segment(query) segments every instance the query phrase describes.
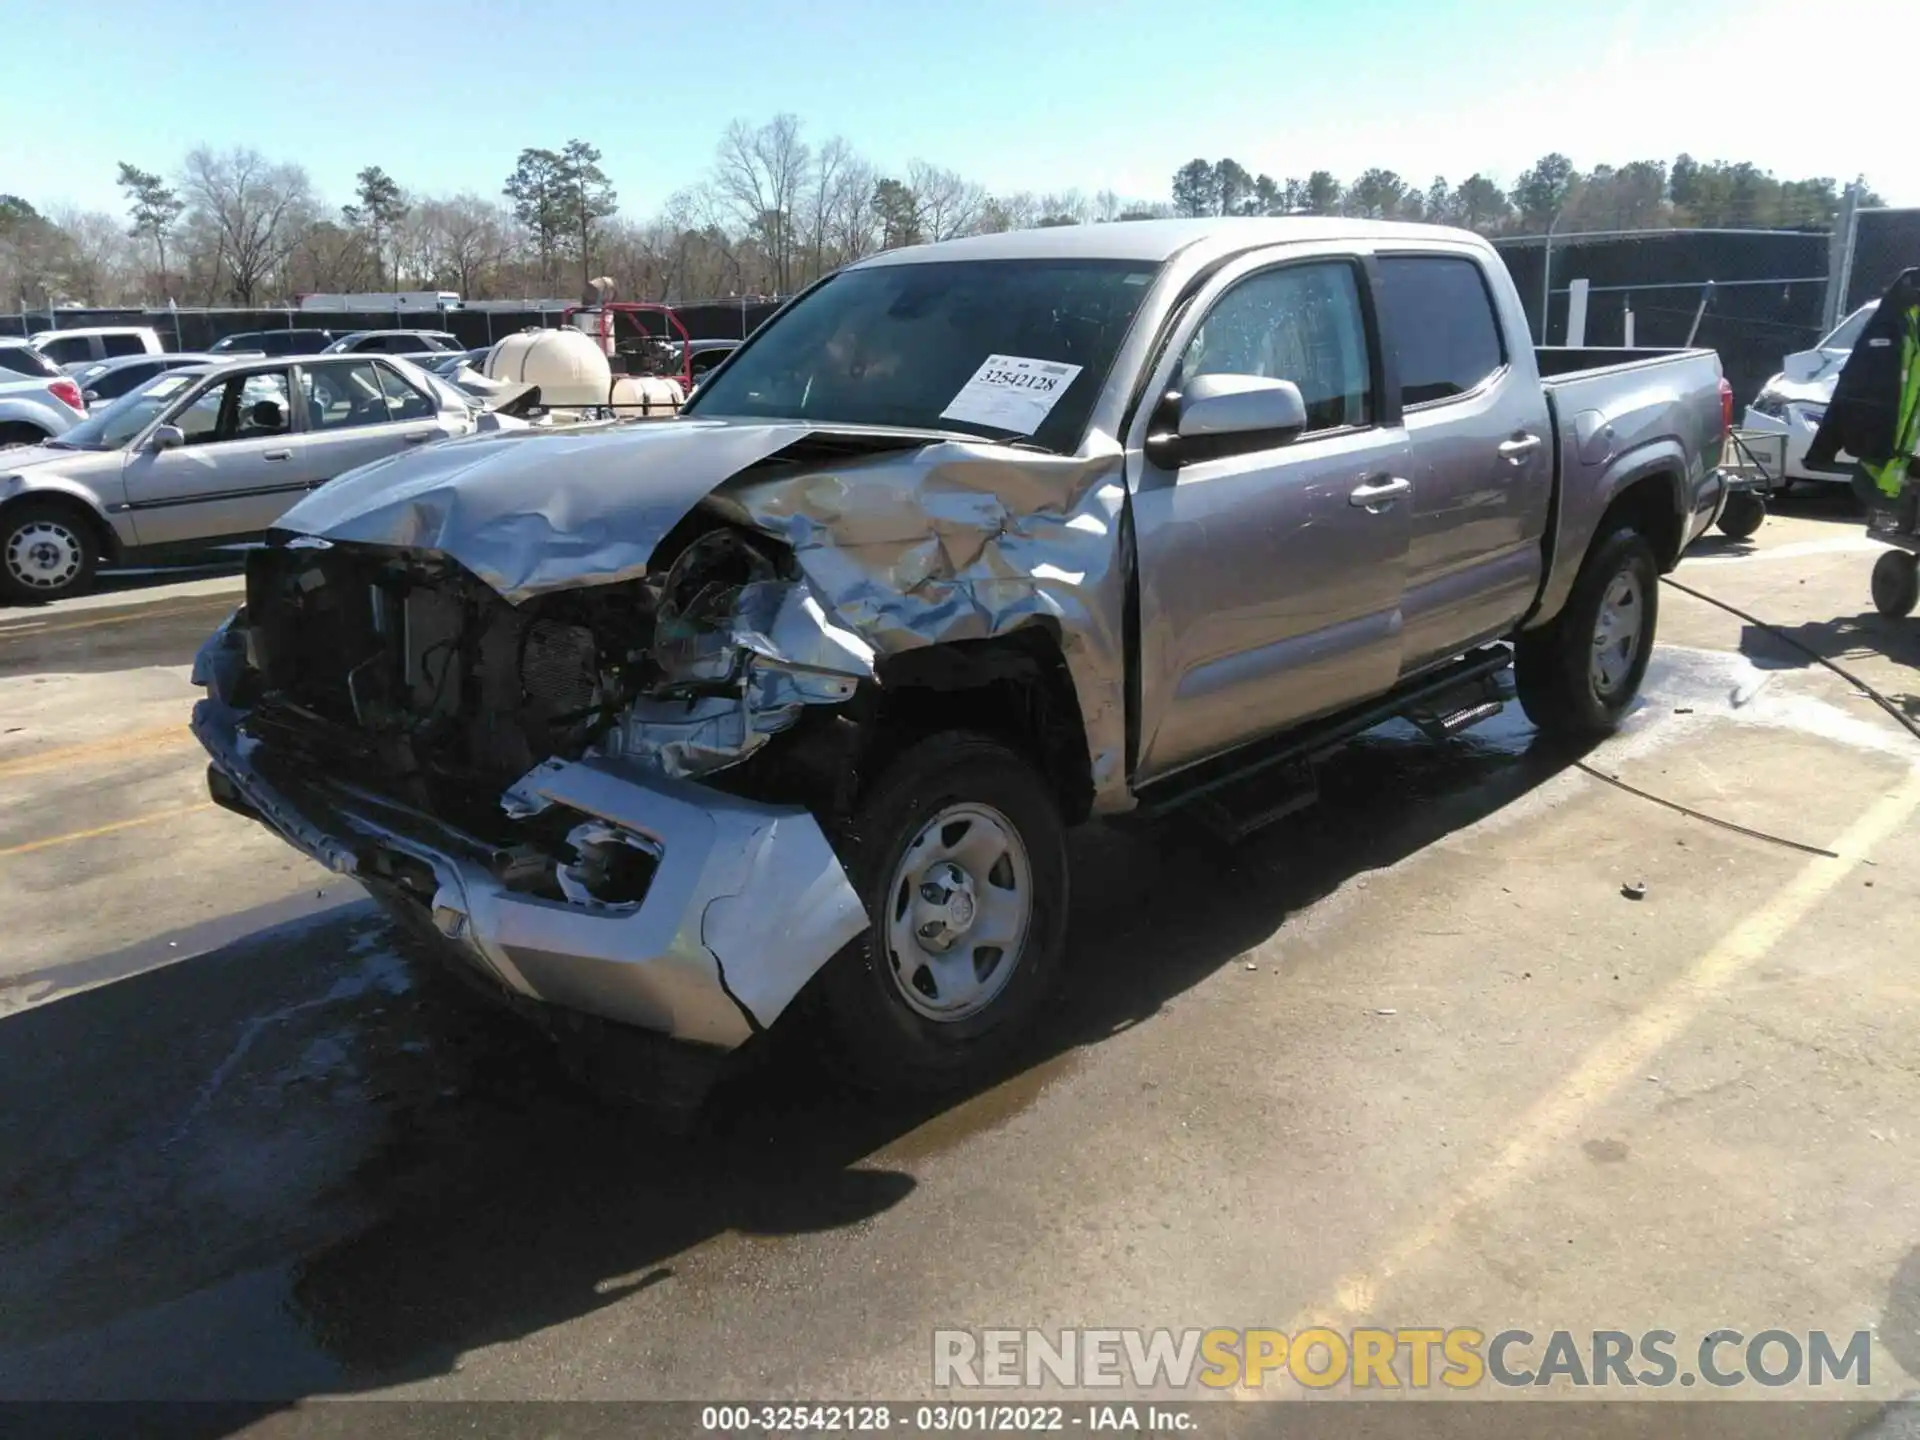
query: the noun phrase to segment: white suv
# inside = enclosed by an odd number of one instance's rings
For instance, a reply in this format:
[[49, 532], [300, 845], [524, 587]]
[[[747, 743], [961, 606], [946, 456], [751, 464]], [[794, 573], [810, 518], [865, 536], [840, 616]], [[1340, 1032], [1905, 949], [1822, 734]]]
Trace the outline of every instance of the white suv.
[[106, 359], [143, 354], [160, 354], [165, 349], [156, 331], [150, 327], [100, 326], [38, 332], [31, 337], [31, 343], [40, 353], [70, 373], [82, 366]]

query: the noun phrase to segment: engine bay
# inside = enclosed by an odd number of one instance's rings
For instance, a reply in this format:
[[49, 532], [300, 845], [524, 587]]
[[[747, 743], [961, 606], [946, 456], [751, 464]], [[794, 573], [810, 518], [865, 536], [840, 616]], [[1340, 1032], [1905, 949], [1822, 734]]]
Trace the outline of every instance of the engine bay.
[[547, 759], [614, 758], [676, 778], [702, 776], [739, 764], [799, 721], [806, 707], [844, 704], [874, 675], [872, 649], [828, 618], [782, 544], [699, 511], [659, 551], [667, 563], [641, 579], [538, 595], [516, 607], [444, 555], [298, 538], [255, 551], [249, 559], [245, 635], [253, 711], [249, 727], [279, 750], [327, 774], [368, 786], [484, 835], [500, 832], [502, 795], [517, 779]]

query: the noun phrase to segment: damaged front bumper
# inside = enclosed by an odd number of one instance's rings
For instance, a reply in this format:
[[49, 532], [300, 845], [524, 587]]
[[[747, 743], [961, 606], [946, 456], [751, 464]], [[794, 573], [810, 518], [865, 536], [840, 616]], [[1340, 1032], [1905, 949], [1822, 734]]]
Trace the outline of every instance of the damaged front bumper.
[[[701, 1046], [730, 1050], [773, 1022], [816, 972], [867, 924], [864, 907], [816, 820], [803, 809], [763, 804], [605, 759], [545, 762], [509, 789], [504, 804], [515, 819], [549, 813], [572, 822], [570, 854], [549, 856], [555, 898], [525, 890], [527, 860], [381, 795], [318, 774], [281, 772], [216, 682], [194, 711], [191, 728], [212, 757], [208, 781], [217, 802], [255, 817], [331, 871], [358, 879], [398, 917], [438, 940], [513, 995]], [[606, 860], [627, 850], [644, 858], [624, 879]]]

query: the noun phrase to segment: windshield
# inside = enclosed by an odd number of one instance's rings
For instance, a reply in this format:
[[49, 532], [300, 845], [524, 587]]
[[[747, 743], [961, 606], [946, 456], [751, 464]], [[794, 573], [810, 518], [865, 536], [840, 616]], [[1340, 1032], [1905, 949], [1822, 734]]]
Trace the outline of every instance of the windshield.
[[58, 447], [94, 450], [113, 450], [124, 446], [149, 425], [200, 378], [195, 374], [173, 371], [159, 375], [78, 424], [50, 443]]
[[1863, 330], [1877, 308], [1876, 301], [1855, 312], [1819, 343], [1818, 349], [1850, 352], [1857, 344]]
[[1133, 261], [1039, 259], [888, 264], [842, 272], [800, 300], [711, 379], [682, 413], [963, 431], [999, 438], [1021, 437], [1061, 454], [1076, 450], [1107, 372], [1156, 270]]

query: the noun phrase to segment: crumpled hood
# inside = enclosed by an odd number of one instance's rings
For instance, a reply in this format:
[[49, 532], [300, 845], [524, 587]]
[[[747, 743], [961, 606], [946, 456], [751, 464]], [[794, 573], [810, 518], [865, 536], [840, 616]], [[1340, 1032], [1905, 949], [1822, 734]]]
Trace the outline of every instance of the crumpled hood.
[[688, 419], [610, 425], [603, 429], [527, 430], [463, 438], [394, 456], [351, 471], [303, 498], [279, 519], [277, 529], [335, 541], [432, 550], [452, 558], [514, 604], [546, 591], [629, 580], [644, 574], [659, 542], [701, 499], [732, 476], [816, 431], [805, 423], [748, 424]]
[[1762, 388], [1789, 403], [1823, 405], [1831, 402], [1841, 365], [1835, 364], [1830, 371], [1821, 376], [1806, 380], [1791, 379], [1784, 371], [1772, 377]]

